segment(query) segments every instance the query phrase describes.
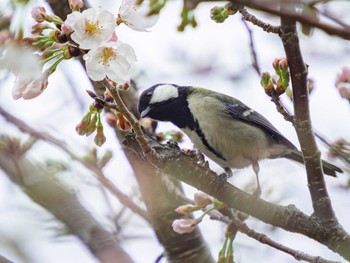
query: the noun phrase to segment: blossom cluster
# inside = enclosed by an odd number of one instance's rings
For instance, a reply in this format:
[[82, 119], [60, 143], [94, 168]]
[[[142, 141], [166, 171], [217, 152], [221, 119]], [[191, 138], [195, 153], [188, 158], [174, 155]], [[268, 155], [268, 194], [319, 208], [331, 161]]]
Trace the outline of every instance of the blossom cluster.
[[[118, 85], [123, 85], [130, 81], [131, 68], [136, 61], [135, 50], [129, 45], [119, 40], [116, 32], [118, 27], [123, 23], [133, 30], [146, 31], [157, 22], [158, 16], [148, 16], [148, 4], [137, 5], [138, 0], [122, 0], [119, 11], [114, 14], [100, 7], [87, 9], [82, 12], [79, 11], [83, 6], [83, 0], [69, 0], [69, 5], [72, 11], [64, 22], [58, 16], [48, 13], [43, 6], [34, 7], [31, 12], [33, 19], [37, 22], [32, 28], [32, 36], [25, 38], [20, 47], [30, 44], [34, 49], [27, 48], [28, 52], [37, 63], [33, 63], [39, 70], [32, 70], [30, 65], [25, 66], [34, 74], [24, 74], [24, 71], [12, 70], [17, 76], [13, 91], [13, 99], [31, 99], [40, 95], [46, 88], [48, 84], [48, 78], [62, 61], [81, 56], [85, 61], [88, 76], [94, 81], [100, 81], [106, 78]], [[11, 44], [4, 48], [7, 52], [0, 52], [0, 61], [7, 65], [12, 59], [10, 54], [16, 52], [11, 50]]]
[[194, 193], [194, 201], [195, 205], [188, 204], [180, 206], [174, 210], [178, 213], [185, 215], [191, 214], [192, 212], [207, 208], [208, 206], [212, 206], [204, 212], [200, 217], [194, 219], [190, 218], [185, 218], [173, 220], [172, 227], [175, 232], [179, 234], [191, 233], [202, 220], [205, 215], [211, 211], [218, 208], [222, 203], [216, 200], [215, 200], [210, 196], [205, 193], [201, 192]]

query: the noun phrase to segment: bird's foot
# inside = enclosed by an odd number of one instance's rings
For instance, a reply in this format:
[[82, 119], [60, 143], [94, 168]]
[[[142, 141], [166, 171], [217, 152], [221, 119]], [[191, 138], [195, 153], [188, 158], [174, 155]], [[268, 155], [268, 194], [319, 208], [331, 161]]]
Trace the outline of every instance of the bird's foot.
[[218, 192], [220, 191], [223, 186], [227, 181], [227, 179], [229, 176], [225, 173], [221, 173], [221, 174], [217, 176], [216, 184], [215, 187], [215, 191]]

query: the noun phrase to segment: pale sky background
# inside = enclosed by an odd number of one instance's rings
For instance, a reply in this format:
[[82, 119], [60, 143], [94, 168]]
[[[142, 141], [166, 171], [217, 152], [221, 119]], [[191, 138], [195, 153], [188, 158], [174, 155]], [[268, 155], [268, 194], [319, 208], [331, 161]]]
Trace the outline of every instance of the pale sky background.
[[[197, 29], [187, 28], [184, 33], [177, 33], [176, 28], [180, 21], [181, 1], [169, 1], [168, 5], [163, 11], [157, 25], [148, 32], [140, 33], [121, 25], [117, 30], [118, 39], [134, 47], [138, 60], [134, 73], [135, 80], [142, 89], [157, 83], [171, 83], [201, 86], [234, 96], [265, 116], [290, 140], [298, 146], [295, 132], [290, 124], [284, 121], [259, 84], [259, 78], [250, 65], [251, 59], [247, 32], [238, 15], [231, 17], [223, 24], [217, 24], [209, 19], [210, 8], [215, 4], [201, 4], [195, 12], [198, 23]], [[52, 220], [52, 216], [32, 201], [0, 171], [0, 254], [16, 262], [54, 263], [69, 262], [91, 263], [96, 261], [76, 238], [69, 237], [56, 237], [55, 229], [61, 225]], [[14, 80], [12, 75], [0, 83], [0, 105], [32, 126], [50, 133], [71, 145], [75, 152], [82, 154], [93, 147], [93, 136], [86, 138], [77, 135], [74, 128], [86, 111], [91, 100], [84, 91], [91, 87], [79, 64], [73, 61], [62, 62], [57, 72], [49, 78], [50, 84], [46, 91], [36, 99], [14, 101], [10, 95]], [[300, 36], [305, 61], [309, 66], [309, 76], [314, 79], [316, 88], [310, 100], [312, 120], [316, 130], [332, 141], [342, 138], [349, 140], [350, 128], [348, 121], [350, 117], [349, 103], [340, 97], [334, 85], [336, 76], [343, 66], [350, 66], [350, 42], [331, 37], [316, 30], [311, 38]], [[312, 212], [305, 172], [301, 166], [287, 160], [281, 159], [261, 162], [260, 177], [264, 199], [280, 205], [294, 204], [308, 215]], [[163, 251], [150, 227], [127, 211], [122, 217], [121, 243], [137, 263], [153, 262]], [[62, 181], [75, 190], [88, 210], [108, 229], [114, 230], [114, 226], [109, 218], [111, 214], [93, 176], [78, 164], [74, 163], [69, 171], [59, 175]], [[323, 246], [305, 237], [280, 230], [251, 218], [246, 221], [254, 230], [264, 233], [276, 241], [295, 249], [331, 260], [343, 260]], [[124, 193], [132, 195], [138, 190], [130, 168], [126, 163], [119, 144], [115, 142], [113, 134], [106, 124], [107, 143], [97, 151], [101, 154], [107, 150], [114, 151], [114, 157], [106, 169], [106, 173]], [[239, 233], [234, 242], [235, 259], [239, 262], [269, 262], [297, 262], [292, 257], [260, 243]], [[337, 178], [326, 178], [330, 196], [340, 223], [350, 232], [350, 193], [346, 186], [349, 174], [345, 173]], [[272, 72], [272, 59], [284, 55], [281, 42], [276, 35], [265, 33], [261, 29], [250, 26], [253, 30], [256, 49], [262, 71]], [[215, 258], [224, 239], [224, 225], [206, 218], [200, 226]], [[30, 152], [30, 158], [36, 161], [56, 159], [71, 163], [68, 157], [59, 150], [44, 143], [38, 143]], [[255, 181], [252, 167], [235, 172], [230, 182], [242, 189]], [[18, 130], [0, 118], [1, 133], [24, 137]], [[6, 246], [6, 239], [15, 242], [29, 258], [26, 262]], [[94, 5], [99, 5], [117, 13], [119, 1], [90, 1]], [[336, 11], [341, 19], [350, 13], [350, 5], [344, 1]], [[108, 196], [115, 212], [122, 208], [114, 197]], [[169, 124], [160, 124], [159, 130], [173, 130], [177, 128]], [[259, 17], [278, 25], [278, 21], [259, 13]], [[289, 109], [293, 108], [287, 97], [283, 95], [283, 100]], [[191, 198], [195, 190], [189, 186], [185, 188]], [[192, 145], [187, 139], [181, 146], [191, 149]], [[328, 158], [325, 148], [319, 143], [324, 158]], [[40, 5], [44, 1], [32, 1], [31, 6]], [[212, 163], [212, 168], [221, 173], [221, 168]], [[77, 101], [76, 93], [83, 104], [82, 108]], [[76, 94], [72, 90], [71, 83], [73, 83]], [[336, 164], [342, 166], [341, 162], [334, 160]], [[213, 70], [205, 71], [210, 66]]]

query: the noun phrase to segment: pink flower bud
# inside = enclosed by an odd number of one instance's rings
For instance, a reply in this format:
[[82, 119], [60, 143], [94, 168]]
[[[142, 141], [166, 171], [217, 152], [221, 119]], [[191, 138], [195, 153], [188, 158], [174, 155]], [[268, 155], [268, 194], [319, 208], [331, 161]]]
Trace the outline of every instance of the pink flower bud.
[[204, 208], [209, 205], [213, 203], [213, 198], [205, 193], [201, 192], [196, 192], [194, 195], [194, 201], [197, 206], [201, 208]]
[[185, 219], [178, 219], [173, 221], [172, 225], [173, 231], [179, 234], [189, 233], [193, 231], [198, 223], [200, 223], [196, 220], [187, 218]]
[[274, 59], [272, 64], [274, 69], [278, 69], [279, 65], [279, 63], [280, 59], [278, 58], [276, 58]]
[[339, 90], [339, 92], [342, 98], [344, 98], [350, 100], [350, 86], [348, 87], [342, 86], [344, 87], [340, 87]]
[[288, 68], [288, 62], [287, 58], [280, 58], [279, 63], [279, 65], [278, 63], [280, 69], [283, 70], [287, 70]]
[[345, 82], [349, 82], [350, 84], [350, 68], [348, 67], [343, 67], [342, 72], [339, 74], [338, 74], [336, 82], [336, 86], [339, 88], [338, 86], [340, 85], [341, 86], [340, 84]]
[[41, 6], [35, 6], [37, 7], [33, 7], [31, 11], [31, 16], [32, 14], [33, 19], [35, 19], [35, 21], [40, 23], [41, 22], [45, 21], [46, 16], [47, 16], [45, 8]]
[[48, 84], [48, 78], [49, 74], [46, 70], [39, 79], [27, 79], [19, 77], [15, 80], [15, 83], [12, 91], [12, 95], [15, 100], [19, 99], [20, 98], [26, 99], [30, 99], [34, 98], [38, 96], [47, 88]]
[[199, 209], [193, 206], [194, 205], [186, 204], [188, 205], [183, 205], [176, 208], [175, 210], [177, 213], [184, 214], [189, 214], [193, 212], [194, 211], [198, 210]]
[[34, 34], [40, 34], [48, 27], [43, 23], [38, 23], [33, 26], [32, 27], [31, 33]]
[[73, 11], [78, 11], [84, 6], [84, 2], [81, 0], [71, 0], [67, 1], [69, 2], [70, 9]]

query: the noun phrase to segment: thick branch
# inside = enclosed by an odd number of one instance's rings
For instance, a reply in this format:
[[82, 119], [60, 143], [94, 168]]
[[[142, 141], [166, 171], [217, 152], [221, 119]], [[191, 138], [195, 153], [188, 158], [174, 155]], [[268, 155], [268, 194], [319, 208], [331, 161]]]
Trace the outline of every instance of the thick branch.
[[[189, 157], [180, 151], [159, 144], [151, 139], [151, 145], [162, 157], [163, 162], [160, 167], [165, 173], [215, 197], [229, 206], [260, 219], [264, 222], [291, 232], [299, 233], [309, 237], [325, 245], [348, 260], [350, 260], [350, 237], [340, 224], [325, 225], [315, 217], [309, 217], [292, 205], [286, 206], [280, 206], [270, 203], [246, 193], [228, 183], [224, 183], [220, 184], [216, 173], [204, 167], [197, 164]], [[132, 149], [138, 154], [140, 150], [138, 143], [132, 136], [128, 136], [124, 141], [126, 146]]]
[[293, 98], [295, 117], [295, 124], [296, 130], [303, 154], [307, 173], [308, 183], [314, 210], [314, 215], [323, 221], [328, 224], [337, 224], [337, 220], [333, 211], [330, 199], [328, 195], [324, 179], [320, 156], [320, 152], [318, 149], [312, 127], [310, 115], [308, 90], [307, 85], [307, 79], [308, 69], [303, 59], [299, 44], [299, 40], [296, 29], [296, 22], [286, 18], [281, 18], [281, 32], [280, 36], [282, 40], [288, 61], [293, 91]]

